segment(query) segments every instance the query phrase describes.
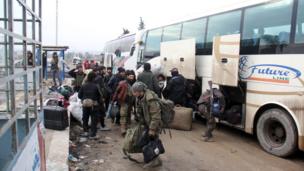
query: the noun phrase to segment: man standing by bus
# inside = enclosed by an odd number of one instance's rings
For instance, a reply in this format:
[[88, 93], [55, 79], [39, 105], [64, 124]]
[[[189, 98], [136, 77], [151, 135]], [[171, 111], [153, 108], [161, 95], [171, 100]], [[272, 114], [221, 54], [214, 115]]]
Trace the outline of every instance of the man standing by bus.
[[172, 78], [169, 80], [168, 84], [165, 89], [165, 91], [168, 95], [168, 99], [174, 102], [175, 105], [185, 106], [186, 94], [186, 90], [187, 82], [185, 78], [180, 74], [179, 73], [177, 68], [173, 68], [171, 71]]
[[140, 74], [138, 76], [138, 81], [142, 82], [147, 85], [148, 89], [152, 90], [153, 91], [160, 97], [160, 90], [157, 79], [153, 74], [151, 71], [151, 64], [149, 63], [145, 63], [144, 66], [144, 71]]
[[[225, 98], [219, 89], [213, 88], [212, 91], [208, 90], [202, 94], [197, 103], [199, 112], [205, 116], [207, 121], [207, 130], [202, 134], [202, 138], [203, 136], [205, 142], [212, 142], [213, 140], [213, 135], [212, 133], [216, 127], [216, 124], [215, 115], [220, 115], [224, 113], [225, 107]], [[209, 84], [213, 84], [210, 82], [209, 80]], [[210, 95], [213, 93], [213, 96]]]

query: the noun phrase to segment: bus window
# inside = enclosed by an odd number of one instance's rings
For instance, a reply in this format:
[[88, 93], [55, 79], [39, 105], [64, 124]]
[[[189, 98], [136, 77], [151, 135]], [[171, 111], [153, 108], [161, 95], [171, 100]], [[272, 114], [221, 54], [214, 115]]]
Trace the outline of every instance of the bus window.
[[210, 54], [211, 54], [213, 38], [215, 36], [223, 35], [236, 34], [240, 33], [240, 26], [241, 16], [241, 12], [239, 9], [238, 11], [234, 11], [218, 15], [212, 16], [209, 19], [207, 35], [207, 39], [206, 43], [207, 53]]
[[162, 42], [171, 41], [180, 40], [181, 24], [175, 24], [177, 25], [173, 25], [165, 27], [163, 31], [163, 35]]
[[153, 30], [152, 30], [148, 32], [148, 33], [146, 41], [145, 52], [144, 56], [147, 58], [150, 58], [161, 55], [160, 54], [160, 45], [162, 34], [162, 28], [157, 29]]
[[121, 57], [121, 50], [117, 49], [116, 48], [115, 53], [116, 57]]
[[130, 56], [133, 56], [135, 50], [135, 46], [134, 44], [131, 48], [130, 52]]
[[244, 15], [244, 25], [242, 35], [242, 41], [241, 54], [256, 54], [260, 53], [265, 54], [273, 54], [277, 52], [277, 48], [282, 53], [284, 49], [290, 42], [291, 19], [292, 11], [292, 0], [284, 0], [277, 2], [268, 4], [250, 8], [246, 9]]
[[295, 42], [298, 43], [304, 43], [304, 1], [302, 0], [303, 1], [298, 1], [299, 4], [298, 5], [297, 23], [296, 32]]
[[202, 51], [204, 47], [205, 33], [206, 22], [206, 18], [202, 18], [204, 19], [200, 19], [183, 23], [182, 36], [183, 41], [185, 39], [195, 38], [196, 40], [196, 54], [198, 55], [202, 54], [200, 52]]

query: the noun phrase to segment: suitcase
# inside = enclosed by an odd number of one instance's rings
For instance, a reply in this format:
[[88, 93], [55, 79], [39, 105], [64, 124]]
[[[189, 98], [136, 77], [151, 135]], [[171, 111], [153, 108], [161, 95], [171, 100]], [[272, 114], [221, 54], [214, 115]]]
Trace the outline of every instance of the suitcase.
[[175, 114], [173, 122], [170, 124], [170, 128], [179, 130], [190, 131], [192, 128], [192, 116], [193, 110], [192, 108], [180, 107], [174, 107]]
[[50, 129], [59, 130], [63, 130], [67, 127], [69, 126], [68, 116], [67, 109], [64, 108], [59, 106], [45, 106], [44, 109], [44, 124], [46, 128]]

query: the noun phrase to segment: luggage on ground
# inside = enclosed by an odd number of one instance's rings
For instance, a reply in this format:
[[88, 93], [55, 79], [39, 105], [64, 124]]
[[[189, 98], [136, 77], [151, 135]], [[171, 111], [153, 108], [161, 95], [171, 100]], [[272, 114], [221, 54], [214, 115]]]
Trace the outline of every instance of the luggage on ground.
[[142, 136], [143, 135], [145, 130], [144, 126], [140, 125], [137, 125], [132, 128], [128, 129], [123, 142], [123, 151], [125, 154], [130, 153], [141, 153], [143, 148], [138, 146]]
[[190, 131], [192, 128], [192, 116], [193, 110], [192, 108], [180, 107], [176, 107], [174, 108], [175, 114], [173, 121], [170, 125], [170, 128], [180, 130]]
[[150, 140], [148, 144], [143, 147], [143, 151], [144, 161], [146, 163], [148, 163], [157, 157], [161, 154], [164, 154], [165, 152], [164, 146], [163, 145], [160, 139], [157, 138], [157, 139], [151, 141]]
[[67, 127], [69, 126], [68, 116], [67, 111], [68, 110], [64, 108], [59, 106], [45, 106], [44, 109], [44, 124], [46, 128], [50, 129], [59, 130], [63, 130]]
[[240, 124], [242, 119], [241, 112], [241, 106], [239, 105], [235, 105], [230, 108], [231, 109], [226, 110], [224, 116], [225, 116], [225, 120], [228, 120], [226, 121], [232, 124]]

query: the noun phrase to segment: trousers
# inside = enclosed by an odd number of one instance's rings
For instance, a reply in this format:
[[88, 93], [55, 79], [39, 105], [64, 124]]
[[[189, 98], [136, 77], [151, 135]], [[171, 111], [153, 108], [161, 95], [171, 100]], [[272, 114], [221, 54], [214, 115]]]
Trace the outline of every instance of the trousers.
[[57, 78], [59, 82], [59, 85], [62, 85], [62, 81], [59, 74], [59, 70], [52, 70], [52, 74], [53, 80], [54, 85], [57, 86], [56, 79]]
[[91, 131], [90, 129], [91, 135], [96, 135], [97, 129], [97, 121], [98, 109], [94, 108], [95, 107], [91, 108], [83, 107], [83, 119], [82, 117], [83, 122], [83, 126], [84, 132], [89, 132], [89, 128], [88, 124], [90, 116], [91, 118]]
[[128, 104], [124, 103], [120, 105], [120, 123], [123, 124], [127, 124], [128, 120], [128, 110], [129, 112], [128, 108]]

